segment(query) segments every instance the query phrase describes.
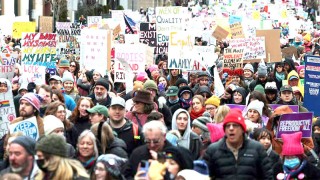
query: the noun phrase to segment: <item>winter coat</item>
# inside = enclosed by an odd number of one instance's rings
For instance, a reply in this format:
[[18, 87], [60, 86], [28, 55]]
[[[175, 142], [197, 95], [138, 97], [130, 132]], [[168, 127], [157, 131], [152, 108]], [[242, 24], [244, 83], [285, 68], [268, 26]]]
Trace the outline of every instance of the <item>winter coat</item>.
[[301, 84], [299, 75], [298, 74], [295, 70], [293, 70], [288, 74], [287, 79], [287, 85], [288, 83], [288, 82], [290, 78], [290, 77], [294, 76], [298, 77], [298, 87], [303, 97], [304, 95], [304, 86], [305, 85]]
[[102, 105], [106, 106], [108, 109], [111, 103], [111, 99], [109, 95], [107, 95], [106, 99], [101, 102], [98, 102], [95, 97], [95, 94], [92, 94], [87, 97], [90, 97], [94, 104], [95, 105], [99, 104]]
[[128, 158], [128, 155], [126, 151], [127, 147], [127, 146], [124, 141], [116, 137], [115, 137], [113, 142], [108, 146], [110, 147], [107, 147], [105, 153], [103, 154], [113, 154], [123, 158]]
[[70, 96], [65, 93], [63, 93], [64, 98], [65, 100], [65, 104], [68, 110], [73, 111], [75, 109], [76, 105], [75, 101], [73, 100], [71, 96]]
[[204, 155], [203, 159], [207, 162], [209, 170], [209, 174], [212, 179], [222, 179], [226, 180], [228, 179], [232, 180], [237, 179], [251, 179], [249, 180], [258, 179], [273, 179], [272, 174], [271, 162], [267, 156], [267, 154], [262, 145], [258, 142], [251, 140], [244, 136], [244, 141], [242, 146], [239, 150], [238, 155], [238, 159], [236, 160], [231, 150], [227, 147], [226, 142], [226, 137], [225, 137], [217, 142], [210, 145]]
[[[23, 180], [28, 180], [35, 179], [36, 175], [37, 177], [38, 171], [40, 171], [35, 160], [33, 162], [33, 168], [30, 173], [29, 176], [30, 177], [22, 177]], [[1, 177], [6, 174], [9, 173], [14, 173], [11, 168], [10, 165], [9, 167], [5, 169], [0, 172], [0, 177]]]
[[88, 116], [84, 116], [86, 117], [78, 117], [75, 122], [74, 125], [74, 129], [75, 127], [77, 134], [76, 132], [76, 136], [75, 134], [76, 140], [84, 130], [90, 130], [91, 124]]
[[[320, 169], [309, 162], [307, 161], [306, 165], [303, 168], [299, 174], [298, 172], [298, 175], [302, 173], [305, 175], [303, 179], [301, 180], [319, 180], [320, 178]], [[281, 170], [282, 174], [284, 172], [282, 166]], [[296, 177], [292, 177], [292, 179], [299, 179]]]

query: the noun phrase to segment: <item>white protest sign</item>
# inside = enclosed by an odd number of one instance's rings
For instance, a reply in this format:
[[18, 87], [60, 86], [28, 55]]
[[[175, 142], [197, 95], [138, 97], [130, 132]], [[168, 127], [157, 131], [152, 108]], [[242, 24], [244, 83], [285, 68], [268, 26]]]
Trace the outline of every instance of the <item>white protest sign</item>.
[[17, 62], [18, 54], [1, 53], [0, 66], [0, 78], [5, 78], [11, 80], [12, 80], [14, 73], [14, 66]]
[[102, 20], [102, 16], [88, 16], [87, 19], [87, 24], [89, 29], [95, 29], [99, 28], [100, 25]]
[[81, 27], [79, 24], [68, 22], [56, 22], [56, 26], [57, 32], [56, 30], [57, 36], [57, 54], [64, 55], [64, 56], [69, 55], [71, 55], [79, 57], [80, 55], [80, 41], [81, 31]]
[[216, 58], [217, 60], [217, 56], [214, 52], [215, 48], [214, 46], [194, 46], [193, 50], [194, 64], [198, 66], [195, 66], [199, 68], [193, 70], [202, 70], [204, 64], [204, 66], [204, 68], [211, 67], [214, 65]]
[[46, 67], [45, 66], [31, 65], [23, 64], [22, 63], [21, 68], [23, 72], [23, 77], [22, 77], [24, 81], [22, 82], [29, 82], [27, 83], [33, 82], [37, 85], [41, 85], [46, 83], [45, 80]]
[[229, 48], [231, 48], [244, 49], [243, 58], [244, 62], [246, 60], [258, 59], [262, 59], [266, 58], [266, 52], [265, 41], [265, 37], [252, 37], [250, 38], [245, 38], [235, 39], [231, 39], [229, 42]]
[[37, 121], [35, 116], [32, 117], [19, 122], [12, 124], [9, 125], [10, 131], [12, 133], [17, 132], [21, 132], [26, 136], [28, 136], [36, 140], [38, 140], [39, 136], [39, 131]]

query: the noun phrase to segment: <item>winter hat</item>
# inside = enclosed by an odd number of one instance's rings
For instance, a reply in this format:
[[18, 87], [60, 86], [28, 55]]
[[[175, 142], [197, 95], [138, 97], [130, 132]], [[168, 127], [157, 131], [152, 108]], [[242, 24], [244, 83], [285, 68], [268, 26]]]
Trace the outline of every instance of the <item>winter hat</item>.
[[203, 180], [210, 180], [209, 176], [208, 175], [204, 175], [194, 170], [188, 169], [184, 169], [186, 170], [179, 171], [179, 174], [178, 172], [177, 177], [181, 176], [182, 177], [186, 180], [192, 180], [196, 179]]
[[94, 69], [93, 73], [95, 73], [95, 72], [99, 74], [100, 74], [101, 77], [104, 77], [105, 73], [106, 72], [100, 69]]
[[225, 128], [226, 124], [230, 123], [231, 122], [236, 123], [240, 125], [241, 125], [242, 128], [245, 133], [246, 131], [246, 126], [244, 118], [242, 115], [242, 113], [240, 109], [236, 108], [233, 109], [232, 108], [226, 116], [223, 122], [223, 127], [225, 131]]
[[63, 74], [62, 81], [63, 83], [67, 81], [70, 81], [74, 83], [74, 79], [72, 75], [69, 71], [65, 71]]
[[13, 76], [11, 83], [14, 84], [19, 83], [19, 78], [20, 77], [16, 76], [14, 78]]
[[204, 77], [208, 77], [209, 76], [207, 72], [203, 71], [199, 72], [198, 71], [197, 77], [199, 78]]
[[273, 81], [271, 82], [267, 82], [265, 85], [265, 90], [266, 94], [268, 92], [274, 93], [277, 93], [277, 87], [275, 82]]
[[288, 134], [281, 134], [281, 137], [283, 142], [282, 151], [282, 155], [285, 156], [295, 156], [304, 154], [304, 150], [301, 142], [302, 134], [302, 132], [294, 132], [296, 133]]
[[59, 68], [69, 68], [70, 66], [70, 62], [66, 59], [61, 59], [59, 63]]
[[150, 89], [156, 90], [158, 93], [158, 88], [155, 82], [156, 81], [151, 80], [147, 80], [143, 85], [143, 89], [145, 90]]
[[158, 70], [158, 66], [156, 65], [151, 65], [149, 68], [150, 73], [151, 73], [156, 70]]
[[25, 100], [29, 102], [38, 112], [40, 108], [40, 102], [41, 104], [40, 99], [41, 99], [37, 94], [33, 93], [25, 93], [27, 94], [23, 95], [19, 101], [20, 102], [22, 101], [20, 100]]
[[207, 86], [199, 86], [199, 88], [197, 92], [197, 94], [200, 94], [205, 93], [209, 94], [209, 98], [210, 96], [211, 98], [212, 94], [209, 87]]
[[301, 65], [297, 67], [297, 70], [298, 74], [299, 74], [301, 70], [305, 68], [305, 65]]
[[28, 91], [27, 86], [26, 82], [25, 84], [24, 82], [22, 85], [21, 83], [20, 89], [19, 87], [18, 93], [21, 93], [22, 90], [24, 90]]
[[188, 150], [183, 148], [179, 148], [172, 146], [164, 149], [165, 154], [167, 159], [173, 159], [179, 165], [180, 169], [180, 170], [187, 169], [193, 169], [193, 161], [191, 152]]
[[220, 124], [210, 123], [205, 124], [207, 125], [208, 130], [210, 133], [210, 137], [211, 143], [217, 142], [219, 140], [223, 137], [225, 133], [224, 134], [224, 130], [223, 127], [221, 123]]
[[31, 83], [28, 83], [27, 87], [27, 91], [30, 92], [34, 92], [35, 88], [36, 88], [36, 84], [33, 82], [29, 82]]
[[309, 42], [311, 41], [311, 37], [310, 33], [307, 33], [304, 37], [303, 35], [303, 39]]
[[86, 110], [87, 112], [91, 114], [96, 113], [97, 113], [104, 115], [107, 119], [108, 115], [108, 110], [106, 106], [102, 105], [100, 105], [98, 104], [91, 108]]
[[195, 160], [194, 162], [193, 160], [194, 167], [193, 169], [199, 173], [205, 175], [209, 175], [209, 171], [208, 166], [204, 160]]
[[236, 92], [238, 92], [242, 95], [243, 99], [244, 100], [245, 100], [247, 95], [247, 91], [242, 87], [237, 87], [233, 93]]
[[198, 117], [198, 118], [193, 120], [192, 123], [192, 125], [197, 127], [201, 129], [203, 131], [208, 132], [208, 129], [206, 125], [207, 123], [211, 123], [210, 117], [202, 116]]
[[267, 66], [264, 64], [259, 64], [258, 69], [258, 77], [266, 77], [267, 75]]
[[293, 92], [292, 87], [289, 85], [285, 85], [280, 88], [280, 92], [287, 91]]
[[28, 154], [33, 155], [37, 154], [36, 153], [35, 149], [36, 143], [36, 141], [32, 138], [28, 136], [19, 136], [15, 138], [11, 143], [11, 144], [15, 143], [13, 144], [18, 144], [22, 146], [28, 153]]
[[169, 86], [168, 90], [166, 92], [166, 96], [168, 97], [173, 96], [177, 96], [178, 94], [179, 88], [176, 86]]
[[182, 78], [178, 78], [175, 84], [175, 86], [179, 87], [180, 84], [185, 83], [187, 86], [188, 84], [188, 83], [186, 79]]
[[254, 73], [254, 69], [252, 65], [253, 64], [247, 63], [244, 67], [243, 69], [245, 70], [249, 70], [253, 73]]
[[143, 84], [145, 84], [141, 81], [134, 81], [133, 86], [133, 93], [137, 91], [138, 90], [142, 90], [143, 88]]
[[139, 72], [136, 78], [137, 81], [142, 81], [142, 82], [146, 80], [147, 78], [148, 80], [148, 76], [146, 72]]
[[247, 108], [247, 110], [246, 115], [250, 109], [255, 110], [259, 112], [259, 113], [261, 117], [263, 113], [262, 112], [264, 105], [265, 104], [261, 101], [257, 100], [252, 100], [254, 101], [251, 101]]
[[265, 94], [265, 91], [262, 85], [260, 84], [259, 84], [255, 86], [254, 91], [257, 91], [263, 94]]
[[181, 98], [183, 93], [188, 92], [192, 95], [190, 96], [193, 97], [193, 92], [189, 86], [183, 86], [179, 88], [178, 97]]
[[220, 105], [220, 98], [217, 96], [214, 95], [212, 96], [205, 101], [205, 105], [213, 105], [217, 107], [221, 106]]
[[137, 92], [136, 90], [136, 95], [132, 98], [133, 102], [141, 102], [147, 104], [153, 104], [153, 99], [152, 101], [151, 93], [149, 91], [143, 90], [138, 90]]
[[67, 157], [67, 144], [65, 140], [66, 139], [63, 139], [62, 135], [53, 134], [49, 134], [49, 135], [43, 137], [37, 142], [36, 147], [35, 149], [43, 152], [46, 153], [59, 156], [62, 157]]
[[64, 125], [61, 120], [56, 117], [57, 116], [51, 115], [47, 115], [49, 116], [45, 116], [43, 120], [44, 128], [45, 135], [48, 135], [54, 131], [54, 130], [58, 128], [63, 128], [64, 130]]
[[93, 70], [89, 71], [86, 71], [85, 74], [87, 78], [88, 81], [90, 82], [93, 78]]
[[96, 81], [95, 86], [100, 85], [104, 87], [108, 90], [109, 88], [109, 83], [107, 79], [103, 78], [100, 78]]
[[121, 175], [121, 171], [122, 167], [127, 161], [128, 160], [123, 158], [116, 156], [118, 155], [110, 154], [102, 154], [104, 155], [100, 155], [97, 160], [97, 163], [100, 162], [105, 166], [106, 171], [112, 175], [114, 177], [120, 177]]

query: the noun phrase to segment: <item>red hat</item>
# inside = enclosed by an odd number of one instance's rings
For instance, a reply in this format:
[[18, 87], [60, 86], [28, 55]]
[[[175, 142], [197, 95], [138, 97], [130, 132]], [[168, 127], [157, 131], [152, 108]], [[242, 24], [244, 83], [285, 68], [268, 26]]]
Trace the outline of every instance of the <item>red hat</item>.
[[245, 133], [246, 131], [246, 127], [244, 117], [242, 115], [242, 111], [240, 109], [236, 108], [233, 109], [232, 108], [226, 116], [224, 120], [223, 125], [224, 131], [225, 129], [226, 124], [230, 123], [231, 122], [236, 123], [240, 125], [241, 125], [241, 126]]
[[281, 137], [283, 141], [282, 151], [282, 155], [287, 156], [293, 156], [300, 155], [304, 154], [304, 150], [301, 142], [302, 134], [302, 132], [295, 132], [297, 133], [287, 134], [281, 134]]

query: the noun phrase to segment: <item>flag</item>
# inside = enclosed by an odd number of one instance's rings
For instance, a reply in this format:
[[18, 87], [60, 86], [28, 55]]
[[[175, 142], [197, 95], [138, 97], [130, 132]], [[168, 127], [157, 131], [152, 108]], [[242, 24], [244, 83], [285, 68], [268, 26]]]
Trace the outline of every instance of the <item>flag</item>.
[[4, 101], [0, 101], [0, 108], [3, 107], [9, 107], [10, 105], [9, 100], [2, 100]]
[[137, 30], [135, 26], [136, 24], [131, 18], [124, 14], [124, 19], [126, 26], [126, 34], [137, 34]]

